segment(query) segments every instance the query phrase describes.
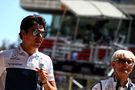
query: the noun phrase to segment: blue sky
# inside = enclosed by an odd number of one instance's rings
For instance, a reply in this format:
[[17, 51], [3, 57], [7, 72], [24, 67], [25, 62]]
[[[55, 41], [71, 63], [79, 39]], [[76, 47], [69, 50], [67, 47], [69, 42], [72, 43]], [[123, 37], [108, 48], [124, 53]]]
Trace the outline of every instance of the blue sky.
[[[17, 42], [20, 25], [21, 21], [25, 16], [33, 14], [40, 14], [36, 12], [27, 11], [21, 8], [20, 5], [20, 0], [1, 0], [0, 7], [0, 47], [2, 44], [3, 40], [5, 40], [7, 44], [11, 44]], [[51, 22], [51, 17], [52, 19], [51, 15], [46, 14], [44, 15], [43, 15], [47, 22], [47, 24], [50, 24]]]

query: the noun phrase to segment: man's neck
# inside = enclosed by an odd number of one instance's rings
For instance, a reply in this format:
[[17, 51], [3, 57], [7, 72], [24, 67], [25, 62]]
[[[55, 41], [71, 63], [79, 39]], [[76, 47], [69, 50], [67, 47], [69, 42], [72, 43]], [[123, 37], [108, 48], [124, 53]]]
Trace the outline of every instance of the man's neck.
[[22, 47], [24, 51], [28, 53], [28, 55], [33, 55], [31, 54], [36, 53], [37, 49], [37, 48], [30, 47], [22, 43], [21, 46]]

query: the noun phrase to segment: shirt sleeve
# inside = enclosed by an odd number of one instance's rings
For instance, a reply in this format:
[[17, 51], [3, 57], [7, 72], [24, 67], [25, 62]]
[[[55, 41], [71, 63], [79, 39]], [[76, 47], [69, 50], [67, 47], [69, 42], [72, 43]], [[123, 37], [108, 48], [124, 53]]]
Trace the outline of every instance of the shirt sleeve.
[[55, 81], [54, 74], [53, 66], [51, 58], [49, 56], [49, 61], [48, 59], [49, 63], [48, 74], [48, 81]]
[[98, 83], [92, 87], [92, 90], [103, 90], [101, 88], [101, 84], [99, 83]]

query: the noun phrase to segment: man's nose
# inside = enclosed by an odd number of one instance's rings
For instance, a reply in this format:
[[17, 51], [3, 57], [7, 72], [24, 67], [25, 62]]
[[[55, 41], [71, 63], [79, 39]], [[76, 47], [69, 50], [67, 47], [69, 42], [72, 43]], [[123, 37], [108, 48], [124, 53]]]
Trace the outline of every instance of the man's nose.
[[39, 32], [37, 36], [39, 37], [43, 37], [44, 36], [40, 33]]
[[128, 65], [129, 64], [126, 60], [125, 63], [126, 64]]

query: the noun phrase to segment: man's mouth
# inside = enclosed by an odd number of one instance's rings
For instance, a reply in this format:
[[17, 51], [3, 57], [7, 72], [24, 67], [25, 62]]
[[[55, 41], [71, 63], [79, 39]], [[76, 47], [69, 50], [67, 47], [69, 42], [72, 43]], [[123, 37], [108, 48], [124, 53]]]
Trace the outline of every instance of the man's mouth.
[[42, 43], [42, 41], [40, 40], [36, 40], [35, 43]]

